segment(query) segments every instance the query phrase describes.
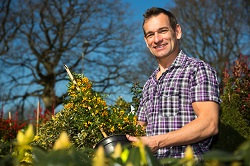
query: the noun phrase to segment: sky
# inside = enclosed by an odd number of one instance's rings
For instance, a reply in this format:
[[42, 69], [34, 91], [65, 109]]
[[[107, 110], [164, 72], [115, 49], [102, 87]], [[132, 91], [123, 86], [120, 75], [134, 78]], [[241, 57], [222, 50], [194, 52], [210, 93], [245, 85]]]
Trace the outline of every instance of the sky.
[[174, 6], [174, 4], [173, 0], [121, 0], [124, 2], [129, 4], [131, 8], [134, 12], [134, 19], [138, 20], [142, 20], [142, 16], [147, 9], [151, 7], [158, 7], [166, 9], [170, 9], [169, 8]]
[[[174, 0], [120, 0], [123, 2], [128, 4], [129, 6], [129, 11], [131, 11], [132, 16], [131, 20], [137, 23], [139, 23], [139, 25], [142, 25], [143, 19], [143, 15], [147, 9], [151, 8], [152, 7], [158, 7], [163, 8], [167, 10], [175, 6]], [[142, 40], [143, 44], [144, 43], [143, 36], [143, 34], [141, 30], [141, 34], [138, 35], [138, 38]]]

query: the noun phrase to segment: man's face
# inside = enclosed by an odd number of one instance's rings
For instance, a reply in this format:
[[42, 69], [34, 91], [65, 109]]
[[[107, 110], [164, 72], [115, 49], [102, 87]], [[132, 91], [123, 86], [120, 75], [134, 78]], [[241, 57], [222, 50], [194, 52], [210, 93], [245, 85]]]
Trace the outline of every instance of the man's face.
[[181, 39], [181, 29], [178, 23], [176, 27], [176, 31], [175, 31], [171, 28], [169, 18], [164, 14], [160, 14], [156, 16], [153, 16], [144, 22], [144, 28], [145, 34], [144, 38], [147, 45], [150, 51], [156, 58], [160, 59], [169, 56], [173, 54], [177, 54], [179, 48], [177, 39]]

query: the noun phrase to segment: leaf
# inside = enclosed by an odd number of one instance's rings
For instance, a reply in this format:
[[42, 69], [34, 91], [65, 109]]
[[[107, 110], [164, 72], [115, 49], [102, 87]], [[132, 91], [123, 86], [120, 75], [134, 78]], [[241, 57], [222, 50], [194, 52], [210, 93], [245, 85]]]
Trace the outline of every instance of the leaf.
[[156, 166], [160, 165], [160, 163], [158, 159], [154, 156], [153, 155], [153, 154], [148, 146], [145, 146], [146, 159], [147, 161], [148, 166]]
[[33, 164], [36, 166], [45, 166], [52, 165], [69, 166], [67, 165], [73, 166], [77, 166], [82, 165], [87, 166], [91, 166], [91, 160], [88, 156], [88, 154], [89, 152], [85, 150], [83, 151], [76, 151], [71, 149], [69, 150], [60, 150], [47, 152], [42, 150], [38, 148], [34, 148], [33, 153]]
[[131, 163], [136, 166], [139, 165], [140, 165], [141, 156], [140, 155], [139, 148], [137, 147], [133, 147], [135, 148], [131, 148], [128, 158], [126, 164]]
[[212, 160], [216, 159], [216, 160], [224, 162], [228, 162], [237, 160], [241, 159], [238, 156], [234, 155], [231, 153], [226, 152], [218, 150], [212, 150], [214, 151], [210, 151], [206, 153], [203, 156], [205, 161], [206, 160]]

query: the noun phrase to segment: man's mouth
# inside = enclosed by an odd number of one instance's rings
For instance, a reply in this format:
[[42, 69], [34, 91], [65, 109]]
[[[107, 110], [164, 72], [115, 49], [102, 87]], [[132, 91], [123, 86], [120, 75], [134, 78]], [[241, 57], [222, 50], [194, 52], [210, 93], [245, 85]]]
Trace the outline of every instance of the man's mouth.
[[152, 47], [157, 50], [162, 50], [160, 49], [166, 48], [164, 47], [168, 44], [166, 43], [164, 44], [162, 44]]

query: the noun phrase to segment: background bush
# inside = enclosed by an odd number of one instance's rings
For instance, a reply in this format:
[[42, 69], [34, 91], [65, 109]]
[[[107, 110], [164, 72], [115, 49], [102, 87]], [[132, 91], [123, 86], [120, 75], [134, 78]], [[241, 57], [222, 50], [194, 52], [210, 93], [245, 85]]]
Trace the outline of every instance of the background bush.
[[233, 151], [242, 143], [246, 140], [250, 140], [250, 73], [248, 67], [247, 61], [247, 57], [241, 56], [238, 60], [236, 60], [233, 67], [225, 70], [224, 74], [223, 87], [221, 97], [222, 100], [221, 107], [219, 135], [217, 136], [216, 141], [213, 147], [217, 149], [222, 149], [226, 151]]

